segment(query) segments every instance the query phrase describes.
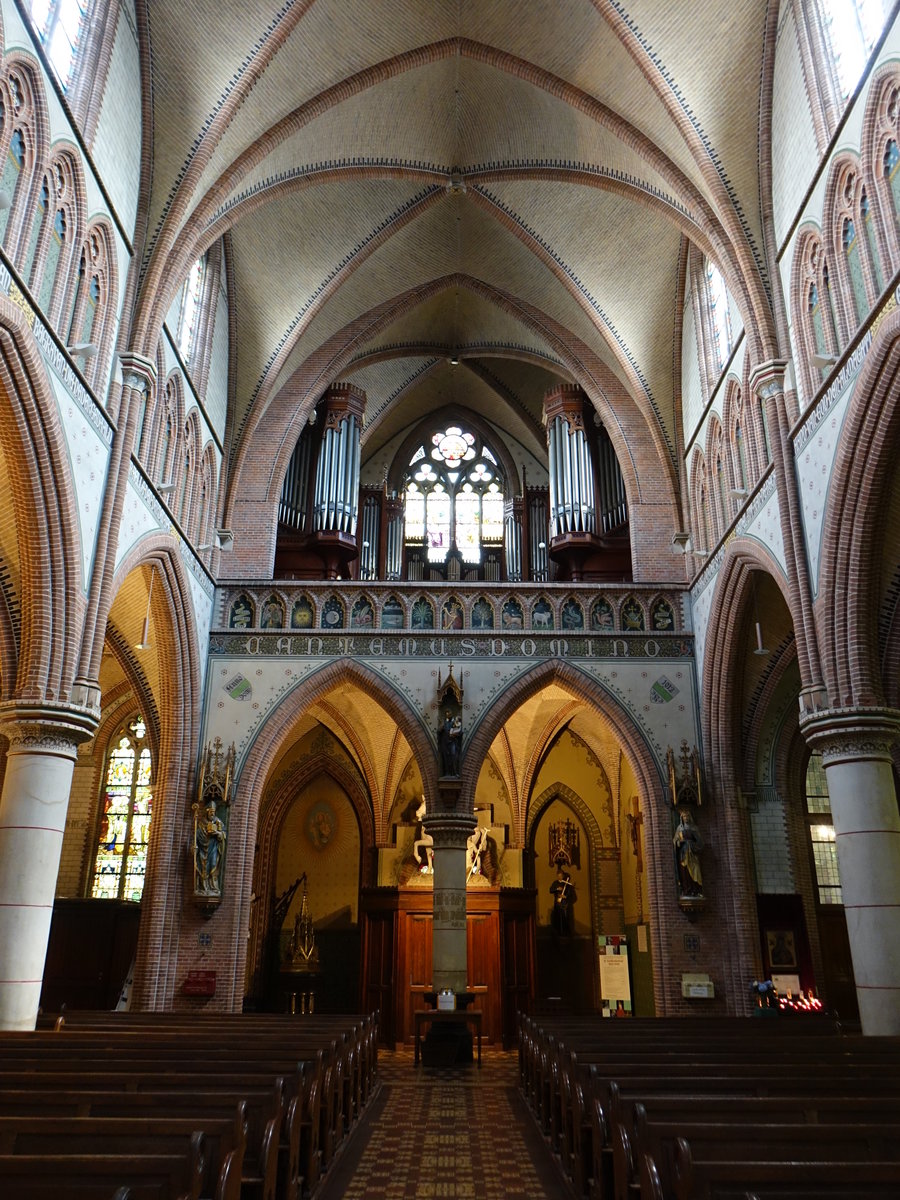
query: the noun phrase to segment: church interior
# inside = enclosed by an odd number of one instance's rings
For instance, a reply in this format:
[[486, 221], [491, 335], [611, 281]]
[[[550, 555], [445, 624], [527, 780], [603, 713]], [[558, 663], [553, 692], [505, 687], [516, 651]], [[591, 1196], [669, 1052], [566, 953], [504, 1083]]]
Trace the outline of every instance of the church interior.
[[382, 1046], [411, 1048], [434, 995], [465, 995], [487, 1048], [515, 1047], [518, 1011], [714, 1020], [751, 1015], [763, 980], [797, 1013], [829, 1011], [867, 1035], [900, 1034], [900, 385], [900, 24], [889, 0], [757, 0], [658, 4], [647, 0], [289, 0], [231, 5], [197, 0], [0, 0], [0, 1029], [33, 1030], [40, 1012], [117, 1008], [176, 1015], [379, 1012]]

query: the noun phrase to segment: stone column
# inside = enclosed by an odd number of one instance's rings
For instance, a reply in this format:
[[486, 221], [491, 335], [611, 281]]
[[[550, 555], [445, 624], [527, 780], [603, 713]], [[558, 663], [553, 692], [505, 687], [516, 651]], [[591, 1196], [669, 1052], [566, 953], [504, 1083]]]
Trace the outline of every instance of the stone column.
[[9, 742], [0, 806], [0, 1030], [33, 1030], [36, 1021], [72, 776], [78, 744], [94, 735], [98, 716], [93, 710], [49, 704], [11, 702], [0, 706], [0, 730]]
[[456, 993], [465, 992], [467, 983], [466, 872], [466, 844], [475, 824], [473, 815], [457, 812], [439, 813], [426, 817], [428, 831], [434, 839], [432, 987], [436, 992], [448, 988]]
[[900, 819], [892, 771], [891, 749], [900, 731], [900, 712], [872, 709], [822, 711], [800, 725], [810, 746], [822, 752], [834, 822], [838, 861], [863, 1033], [900, 1035]]

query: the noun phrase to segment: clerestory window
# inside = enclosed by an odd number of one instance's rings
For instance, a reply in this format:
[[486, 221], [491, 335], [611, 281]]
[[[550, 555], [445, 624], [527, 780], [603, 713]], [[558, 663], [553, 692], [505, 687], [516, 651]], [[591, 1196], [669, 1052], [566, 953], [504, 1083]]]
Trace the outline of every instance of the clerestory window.
[[882, 32], [891, 4], [886, 0], [821, 0], [823, 25], [828, 48], [834, 67], [842, 100], [847, 100], [854, 91], [864, 71], [870, 54]]
[[179, 350], [185, 362], [190, 363], [192, 358], [203, 296], [206, 270], [206, 259], [204, 255], [194, 262], [183, 288], [177, 328], [177, 339]]
[[477, 435], [459, 425], [451, 425], [434, 433], [429, 442], [422, 444], [412, 457], [404, 478], [405, 540], [408, 548], [424, 548], [428, 562], [444, 563], [451, 550], [458, 552], [464, 563], [480, 565], [484, 548], [502, 546], [504, 529], [504, 498], [502, 474], [496, 456]]
[[60, 81], [64, 90], [68, 90], [75, 78], [87, 24], [86, 19], [91, 0], [33, 0], [30, 7], [32, 22], [45, 48], [50, 62]]
[[707, 290], [713, 335], [715, 357], [719, 368], [723, 367], [729, 356], [733, 347], [733, 336], [731, 319], [729, 311], [728, 296], [724, 280], [718, 269], [707, 260]]

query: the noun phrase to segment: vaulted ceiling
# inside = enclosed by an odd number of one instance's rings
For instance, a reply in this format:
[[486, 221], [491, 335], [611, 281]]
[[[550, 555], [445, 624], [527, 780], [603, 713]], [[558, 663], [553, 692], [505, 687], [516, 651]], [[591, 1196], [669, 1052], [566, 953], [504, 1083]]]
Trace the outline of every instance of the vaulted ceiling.
[[174, 290], [198, 252], [228, 231], [233, 267], [235, 445], [261, 434], [270, 445], [298, 436], [296, 423], [335, 378], [354, 381], [369, 394], [363, 461], [421, 416], [450, 404], [472, 407], [534, 453], [541, 453], [541, 397], [554, 379], [578, 379], [599, 402], [636, 404], [671, 472], [678, 457], [679, 270], [685, 236], [716, 258], [753, 336], [764, 349], [771, 327], [761, 225], [759, 155], [763, 84], [776, 4], [614, 0], [259, 0], [224, 7], [219, 0], [156, 0], [146, 6], [152, 94], [152, 174], [137, 335], [152, 344]]

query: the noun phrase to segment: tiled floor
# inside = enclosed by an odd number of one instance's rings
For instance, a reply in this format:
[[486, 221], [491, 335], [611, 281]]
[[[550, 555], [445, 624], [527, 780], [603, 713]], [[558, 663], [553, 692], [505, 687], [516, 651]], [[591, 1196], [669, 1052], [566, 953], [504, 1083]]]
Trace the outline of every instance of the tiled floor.
[[482, 1069], [474, 1065], [446, 1070], [414, 1068], [412, 1052], [378, 1052], [382, 1095], [374, 1100], [372, 1111], [329, 1173], [318, 1200], [514, 1200], [564, 1199], [571, 1195], [560, 1180], [554, 1163], [517, 1091], [517, 1056], [513, 1053], [485, 1051]]

